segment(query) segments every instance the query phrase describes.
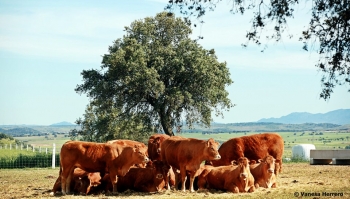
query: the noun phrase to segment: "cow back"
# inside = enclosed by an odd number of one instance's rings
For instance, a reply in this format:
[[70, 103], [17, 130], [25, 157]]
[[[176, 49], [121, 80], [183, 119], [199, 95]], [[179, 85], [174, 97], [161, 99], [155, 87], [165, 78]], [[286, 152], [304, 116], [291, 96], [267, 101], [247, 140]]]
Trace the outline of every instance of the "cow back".
[[284, 147], [284, 143], [282, 138], [280, 135], [272, 133], [266, 133], [262, 134], [257, 134], [248, 136], [244, 136], [236, 138], [232, 138], [225, 142], [220, 146], [219, 151], [221, 158], [220, 160], [213, 160], [212, 163], [214, 166], [227, 165], [231, 164], [232, 160], [236, 160], [241, 157], [246, 157], [251, 160], [256, 160], [256, 161], [265, 157], [268, 155], [272, 155], [276, 159], [281, 160], [283, 155]]

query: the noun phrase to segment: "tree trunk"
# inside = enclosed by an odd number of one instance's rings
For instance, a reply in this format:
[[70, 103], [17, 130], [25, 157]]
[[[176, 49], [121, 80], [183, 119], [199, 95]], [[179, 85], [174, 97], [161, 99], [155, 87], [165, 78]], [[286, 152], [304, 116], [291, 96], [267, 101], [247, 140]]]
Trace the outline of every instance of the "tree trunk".
[[167, 115], [164, 109], [161, 109], [159, 113], [160, 119], [160, 120], [164, 133], [170, 136], [174, 136], [174, 134], [172, 130], [171, 121], [171, 117]]

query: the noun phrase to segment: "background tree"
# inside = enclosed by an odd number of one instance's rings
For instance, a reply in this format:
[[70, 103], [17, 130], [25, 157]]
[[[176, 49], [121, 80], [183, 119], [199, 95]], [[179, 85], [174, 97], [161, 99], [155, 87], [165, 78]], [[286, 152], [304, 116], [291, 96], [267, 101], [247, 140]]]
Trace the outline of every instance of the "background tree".
[[72, 129], [69, 133], [72, 140], [80, 139], [78, 140], [91, 141], [104, 142], [115, 139], [127, 139], [136, 140], [142, 142], [147, 143], [149, 137], [155, 130], [143, 125], [143, 121], [148, 119], [141, 116], [143, 115], [135, 115], [131, 117], [126, 120], [118, 120], [118, 115], [121, 111], [114, 107], [113, 107], [111, 103], [103, 102], [92, 101], [87, 106], [83, 118], [78, 118], [75, 123], [80, 125], [81, 129]]
[[[322, 91], [319, 96], [326, 100], [330, 98], [333, 88], [337, 85], [350, 84], [350, 2], [347, 0], [311, 0], [312, 6], [310, 13], [311, 19], [306, 30], [302, 32], [300, 39], [304, 43], [303, 49], [307, 51], [310, 44], [317, 46], [316, 50], [319, 55], [319, 59], [316, 67], [323, 72], [322, 83]], [[261, 34], [265, 27], [271, 23], [274, 27], [274, 32], [265, 38], [280, 41], [283, 33], [287, 27], [287, 18], [294, 18], [295, 8], [302, 1], [294, 0], [231, 0], [230, 12], [234, 14], [238, 13], [243, 14], [248, 10], [253, 10], [252, 26], [246, 35], [248, 41], [252, 41], [261, 46]], [[166, 9], [172, 12], [177, 6], [187, 21], [191, 22], [191, 17], [194, 16], [198, 19], [205, 15], [207, 11], [211, 11], [215, 10], [216, 5], [223, 0], [170, 0]], [[242, 45], [247, 47], [247, 44]]]
[[219, 63], [213, 49], [209, 50], [204, 49], [195, 41], [189, 38], [192, 31], [189, 25], [181, 19], [163, 12], [158, 14], [154, 17], [148, 17], [142, 20], [134, 21], [129, 27], [125, 27], [125, 34], [122, 39], [117, 39], [109, 49], [109, 54], [104, 55], [100, 70], [91, 69], [82, 71], [84, 83], [77, 86], [76, 91], [80, 93], [85, 93], [100, 105], [106, 102], [111, 103], [118, 111], [113, 121], [127, 121], [136, 115], [142, 117], [142, 125], [150, 129], [160, 127], [167, 135], [174, 135], [173, 130], [176, 126], [181, 126], [183, 118], [190, 128], [194, 122], [209, 126], [212, 119], [212, 110], [217, 115], [222, 115], [222, 110], [227, 110], [233, 106], [228, 98], [228, 93], [224, 88], [232, 83], [226, 63]]

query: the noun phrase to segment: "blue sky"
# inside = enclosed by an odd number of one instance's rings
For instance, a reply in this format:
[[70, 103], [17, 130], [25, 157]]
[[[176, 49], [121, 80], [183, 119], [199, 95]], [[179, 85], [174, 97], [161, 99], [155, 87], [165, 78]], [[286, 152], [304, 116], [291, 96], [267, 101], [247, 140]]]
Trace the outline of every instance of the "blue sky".
[[[164, 10], [167, 0], [95, 1], [34, 1], [10, 0], [12, 1], [0, 1], [0, 125], [26, 124], [31, 125], [47, 125], [63, 121], [73, 122], [82, 115], [89, 100], [85, 95], [76, 94], [74, 90], [77, 84], [82, 84], [82, 78], [80, 74], [83, 69], [100, 68], [103, 53], [107, 53], [108, 48], [114, 40], [123, 36], [123, 28], [130, 25], [132, 21], [155, 15]], [[251, 15], [243, 16], [230, 14], [227, 2], [222, 2], [215, 12], [208, 13], [204, 18], [205, 23], [193, 30], [193, 39], [200, 35], [205, 38], [199, 43], [208, 49], [214, 48], [220, 61], [226, 61], [234, 83], [226, 89], [230, 92], [229, 97], [236, 106], [229, 111], [224, 113], [224, 118], [214, 118], [214, 121], [227, 123], [256, 121], [262, 118], [279, 117], [295, 112], [323, 113], [337, 109], [350, 108], [350, 93], [347, 92], [348, 86], [338, 86], [328, 102], [318, 98], [321, 91], [321, 74], [315, 66], [318, 56], [313, 52], [306, 52], [302, 50], [302, 43], [298, 41], [300, 32], [307, 23], [307, 5], [301, 5], [296, 9], [300, 13], [289, 24], [288, 34], [295, 34], [292, 39], [284, 39], [279, 44], [269, 40], [267, 50], [261, 54], [262, 47], [251, 44], [246, 48], [242, 48], [241, 44], [246, 42], [245, 34], [250, 28], [249, 22]]]

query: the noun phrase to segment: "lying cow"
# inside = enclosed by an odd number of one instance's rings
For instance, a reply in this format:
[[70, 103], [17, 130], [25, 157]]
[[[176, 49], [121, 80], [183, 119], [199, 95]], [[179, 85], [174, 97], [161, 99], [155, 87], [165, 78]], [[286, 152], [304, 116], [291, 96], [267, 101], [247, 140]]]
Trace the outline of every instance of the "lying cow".
[[161, 160], [161, 154], [160, 156], [161, 146], [162, 142], [166, 139], [171, 137], [165, 134], [155, 134], [151, 136], [148, 141], [148, 153], [149, 157], [152, 161], [155, 160]]
[[62, 172], [61, 175], [61, 180], [62, 194], [64, 195], [70, 192], [70, 185], [73, 174], [75, 168], [78, 167], [88, 172], [101, 172], [102, 176], [107, 170], [110, 174], [110, 179], [113, 184], [113, 192], [117, 192], [116, 185], [119, 176], [124, 176], [129, 170], [131, 166], [145, 162], [148, 162], [149, 160], [146, 154], [148, 149], [141, 148], [138, 144], [133, 147], [117, 145], [118, 144], [99, 143], [76, 141], [69, 141], [62, 145], [60, 156], [60, 164]]
[[275, 159], [271, 156], [270, 155], [259, 161], [259, 163], [253, 164], [250, 165], [250, 170], [255, 180], [255, 186], [256, 188], [260, 187], [269, 188], [275, 188], [276, 186], [276, 176], [274, 172], [275, 170]]
[[[211, 137], [208, 141], [191, 138], [186, 138], [178, 136], [173, 136], [165, 140], [164, 140], [161, 146], [161, 158], [166, 164], [171, 166], [173, 170], [180, 170], [181, 180], [182, 186], [181, 190], [185, 191], [186, 174], [189, 173], [190, 175], [190, 192], [194, 192], [193, 183], [196, 172], [200, 167], [200, 164], [205, 160], [209, 160], [220, 159], [220, 154], [219, 156], [218, 149], [219, 143], [214, 141]], [[169, 183], [165, 182], [169, 190], [170, 188]], [[177, 185], [179, 181], [177, 179], [176, 184]]]
[[221, 154], [221, 159], [211, 161], [212, 165], [215, 166], [231, 165], [233, 160], [236, 160], [241, 157], [246, 157], [250, 160], [257, 160], [262, 159], [269, 155], [273, 156], [279, 164], [279, 169], [275, 174], [282, 172], [282, 157], [284, 149], [284, 143], [283, 139], [280, 135], [272, 133], [266, 133], [262, 134], [258, 134], [233, 138], [229, 139], [220, 146], [219, 150], [220, 156]]
[[[165, 181], [164, 179], [169, 171], [170, 167], [161, 161], [153, 161], [151, 168], [131, 168], [128, 173], [124, 176], [118, 179], [117, 186], [118, 192], [123, 192], [129, 189], [141, 192], [158, 192], [164, 190], [165, 185]], [[102, 184], [106, 188], [105, 192], [111, 191], [112, 185], [108, 177], [109, 174], [106, 174]]]
[[249, 163], [248, 159], [244, 157], [238, 159], [237, 166], [233, 165], [225, 166], [214, 167], [205, 169], [198, 177], [198, 185], [199, 189], [216, 189], [225, 191], [229, 191], [234, 193], [245, 192], [255, 192], [254, 182], [254, 178], [250, 172]]
[[[100, 185], [100, 183], [101, 177], [99, 172], [89, 173], [81, 169], [75, 167], [72, 180], [70, 185], [71, 191], [72, 189], [74, 193], [82, 194], [86, 194], [86, 195], [90, 192], [91, 188]], [[50, 194], [50, 195], [54, 195], [56, 192], [61, 191], [61, 173], [61, 169], [60, 168], [59, 176], [56, 181]]]

